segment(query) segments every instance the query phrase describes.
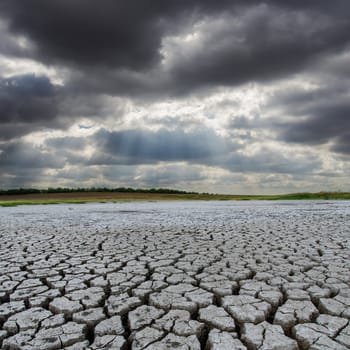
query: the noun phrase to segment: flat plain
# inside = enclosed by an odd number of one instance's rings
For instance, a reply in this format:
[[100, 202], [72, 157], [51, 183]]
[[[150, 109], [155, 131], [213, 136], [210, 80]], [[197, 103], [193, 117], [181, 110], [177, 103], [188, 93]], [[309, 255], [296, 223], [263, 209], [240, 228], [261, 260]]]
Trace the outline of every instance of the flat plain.
[[61, 349], [143, 349], [152, 350], [169, 349], [248, 350], [350, 349], [350, 201], [245, 201], [241, 202], [221, 201], [163, 201], [158, 202], [105, 203], [43, 205], [0, 208], [0, 349], [48, 350]]

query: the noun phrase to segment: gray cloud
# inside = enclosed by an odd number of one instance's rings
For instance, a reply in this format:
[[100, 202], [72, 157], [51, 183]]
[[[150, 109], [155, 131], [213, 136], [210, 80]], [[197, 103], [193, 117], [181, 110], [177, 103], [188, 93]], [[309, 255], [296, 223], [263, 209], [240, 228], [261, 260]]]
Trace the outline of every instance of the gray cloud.
[[206, 174], [203, 174], [199, 168], [195, 166], [188, 165], [184, 167], [177, 165], [167, 165], [157, 169], [150, 167], [145, 168], [147, 169], [142, 169], [142, 171], [137, 177], [137, 181], [133, 182], [136, 184], [147, 187], [171, 187], [175, 183], [186, 187], [190, 184], [206, 180], [207, 176]]
[[7, 170], [14, 171], [21, 169], [28, 169], [51, 168], [61, 168], [64, 164], [63, 159], [56, 156], [54, 157], [50, 154], [41, 148], [33, 146], [32, 144], [20, 141], [16, 142], [7, 143], [0, 145], [0, 166], [3, 171]]
[[68, 150], [78, 152], [83, 151], [87, 144], [88, 144], [88, 140], [86, 138], [80, 137], [61, 137], [59, 138], [51, 138], [46, 141], [46, 146], [59, 150]]
[[350, 128], [350, 104], [349, 100], [350, 86], [340, 83], [327, 86], [310, 91], [298, 90], [283, 92], [274, 97], [270, 104], [281, 107], [281, 113], [293, 117], [286, 120], [282, 119], [274, 122], [277, 129], [280, 139], [286, 142], [313, 145], [325, 144], [329, 142], [333, 143], [331, 150], [339, 153], [350, 154], [350, 144], [348, 141], [348, 131]]
[[163, 161], [185, 161], [196, 162], [223, 156], [233, 145], [210, 130], [205, 128], [189, 132], [185, 132], [180, 129], [171, 131], [163, 129], [156, 132], [143, 130], [131, 130], [111, 132], [103, 129], [94, 136], [96, 147], [99, 151], [89, 160], [89, 164], [140, 164], [155, 163]]
[[324, 14], [320, 14], [309, 12], [289, 12], [282, 8], [262, 5], [242, 10], [232, 15], [225, 15], [221, 18], [210, 18], [203, 25], [204, 36], [199, 44], [190, 45], [187, 52], [182, 53], [171, 69], [174, 79], [178, 82], [177, 87], [186, 90], [209, 85], [234, 85], [247, 82], [280, 78], [288, 74], [300, 71], [326, 55], [344, 49], [349, 43], [349, 38], [347, 34], [350, 29], [350, 21], [342, 21], [335, 23], [333, 19]]
[[297, 157], [289, 155], [285, 155], [281, 152], [270, 150], [262, 150], [252, 155], [244, 155], [240, 153], [235, 153], [230, 156], [222, 163], [219, 165], [233, 172], [242, 173], [261, 173], [284, 174], [309, 174], [320, 168], [321, 164], [320, 160], [314, 156]]
[[24, 75], [0, 80], [0, 123], [17, 122], [22, 122], [43, 121], [46, 119], [53, 119], [57, 114], [57, 107], [54, 101], [56, 94], [56, 88], [46, 76]]
[[81, 94], [70, 87], [56, 85], [47, 77], [43, 75], [25, 74], [0, 79], [0, 140], [7, 140], [25, 135], [34, 131], [41, 130], [45, 128], [58, 129], [65, 129], [72, 125], [78, 119], [83, 117], [102, 121], [105, 117], [112, 116], [117, 120], [121, 118], [123, 114], [123, 106], [121, 102], [119, 106], [110, 106], [106, 98], [98, 94]]
[[35, 44], [37, 49], [34, 54], [42, 60], [52, 63], [56, 61], [77, 64], [89, 65], [93, 64], [104, 65], [116, 64], [120, 66], [136, 68], [148, 65], [157, 60], [159, 55], [155, 49], [159, 44], [162, 26], [158, 22], [158, 11], [152, 11], [152, 6], [147, 6], [145, 1], [137, 2], [130, 2], [129, 5], [113, 1], [105, 1], [103, 6], [98, 6], [92, 1], [83, 1], [79, 0], [74, 2], [53, 0], [49, 3], [38, 0], [29, 0], [25, 7], [20, 1], [3, 1], [0, 8], [10, 22], [10, 28], [17, 33], [24, 33]]
[[19, 57], [23, 58], [24, 57], [30, 57], [31, 54], [28, 49], [20, 45], [20, 44], [16, 39], [9, 31], [6, 22], [2, 21], [1, 22], [1, 17], [0, 20], [0, 54], [8, 56]]
[[0, 81], [0, 139], [9, 139], [13, 137], [22, 135], [37, 129], [50, 126], [58, 126], [59, 122], [58, 119], [59, 99], [60, 89], [49, 81], [51, 80], [44, 76], [37, 76], [29, 74], [2, 79]]
[[[71, 83], [75, 89], [99, 91], [115, 94], [132, 94], [143, 95], [151, 93], [183, 93], [206, 86], [235, 85], [251, 81], [274, 79], [303, 69], [326, 55], [339, 51], [349, 45], [350, 17], [350, 4], [345, 0], [334, 1], [331, 6], [325, 1], [267, 1], [263, 4], [259, 1], [171, 1], [163, 2], [131, 1], [124, 3], [108, 0], [98, 8], [92, 0], [84, 1], [53, 0], [48, 3], [42, 0], [28, 0], [25, 7], [20, 0], [4, 0], [0, 7], [0, 13], [9, 23], [10, 30], [25, 35], [37, 48], [32, 57], [46, 63], [55, 63], [71, 67]], [[199, 42], [187, 48], [172, 46], [174, 59], [171, 65], [165, 69], [160, 64], [163, 57], [161, 51], [165, 38], [182, 33], [194, 24], [198, 24], [203, 36]]]
[[350, 156], [350, 132], [343, 131], [340, 136], [337, 136], [334, 141], [334, 145], [330, 148], [335, 152], [345, 154], [345, 155]]
[[[312, 113], [312, 115], [305, 120], [297, 122], [298, 120], [284, 125], [285, 130], [282, 132], [281, 137], [284, 141], [289, 142], [304, 143], [313, 145], [314, 144], [322, 144], [327, 142], [334, 138], [342, 138], [346, 135], [350, 127], [350, 121], [349, 117], [350, 109], [350, 104], [348, 103], [343, 105], [330, 105], [321, 110], [317, 110], [317, 107]], [[350, 152], [349, 148], [346, 152]]]
[[[320, 160], [314, 156], [308, 155], [301, 157], [282, 154], [276, 150], [263, 149], [252, 155], [246, 155], [241, 151], [242, 145], [238, 146], [231, 140], [222, 137], [207, 129], [198, 130], [186, 133], [179, 129], [171, 131], [163, 129], [156, 132], [141, 130], [129, 130], [117, 132], [110, 132], [106, 130], [102, 130], [93, 135], [87, 140], [82, 140], [78, 138], [59, 138], [47, 142], [48, 145], [60, 150], [58, 154], [67, 156], [67, 164], [83, 164], [91, 166], [99, 165], [108, 167], [116, 165], [125, 166], [135, 166], [153, 164], [163, 162], [170, 163], [182, 162], [225, 169], [235, 173], [258, 173], [301, 174], [311, 173], [322, 166]], [[86, 144], [95, 144], [96, 151], [90, 159], [74, 154], [69, 150], [78, 150]]]

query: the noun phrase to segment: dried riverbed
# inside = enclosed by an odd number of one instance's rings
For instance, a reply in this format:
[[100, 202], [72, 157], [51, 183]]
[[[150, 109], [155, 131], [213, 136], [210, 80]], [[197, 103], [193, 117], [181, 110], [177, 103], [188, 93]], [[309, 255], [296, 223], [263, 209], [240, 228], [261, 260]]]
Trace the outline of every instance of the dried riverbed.
[[304, 349], [350, 349], [350, 201], [302, 201], [298, 202], [177, 202], [28, 206], [0, 209], [0, 349], [50, 350], [59, 349], [155, 349], [210, 349], [214, 350], [255, 349], [289, 350]]

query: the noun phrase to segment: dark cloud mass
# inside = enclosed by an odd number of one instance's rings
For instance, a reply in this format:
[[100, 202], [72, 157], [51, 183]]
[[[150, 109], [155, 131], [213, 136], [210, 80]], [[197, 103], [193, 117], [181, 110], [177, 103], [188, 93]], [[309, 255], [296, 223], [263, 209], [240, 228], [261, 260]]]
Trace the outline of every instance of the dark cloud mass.
[[55, 97], [55, 89], [47, 77], [37, 77], [33, 75], [26, 75], [0, 80], [0, 119], [1, 123], [16, 122], [24, 122], [40, 120], [51, 119], [57, 114], [56, 104], [52, 102]]
[[[186, 179], [193, 182], [205, 181], [203, 167], [219, 170], [229, 178], [233, 174], [281, 174], [275, 180], [288, 176], [309, 175], [330, 172], [321, 159], [341, 159], [346, 163], [350, 154], [350, 69], [350, 1], [346, 0], [200, 0], [102, 0], [0, 0], [0, 174], [8, 179], [0, 184], [25, 184], [47, 180], [46, 174], [55, 174], [72, 185], [80, 179], [86, 183], [100, 176], [111, 181], [118, 178], [124, 184], [130, 176], [130, 184], [172, 185]], [[176, 174], [177, 162], [192, 168]], [[46, 130], [46, 135], [33, 142], [34, 132]], [[69, 174], [72, 167], [80, 167], [76, 174]], [[250, 91], [257, 101], [248, 100]], [[165, 104], [166, 99], [172, 101], [172, 106]], [[47, 136], [49, 132], [56, 132], [55, 136]], [[66, 133], [67, 137], [56, 137]]]
[[287, 74], [293, 73], [306, 68], [309, 64], [314, 64], [325, 55], [345, 48], [350, 42], [348, 34], [350, 27], [350, 21], [345, 20], [335, 24], [326, 14], [288, 12], [282, 8], [262, 5], [257, 7], [245, 9], [229, 15], [224, 15], [221, 20], [213, 23], [209, 20], [205, 30], [205, 37], [197, 49], [190, 48], [187, 56], [177, 61], [172, 69], [172, 73], [180, 83], [180, 88], [193, 88], [205, 85], [232, 85], [253, 81], [261, 81], [283, 77]]
[[58, 88], [53, 85], [48, 78], [44, 76], [26, 75], [22, 75], [0, 80], [0, 139], [9, 139], [15, 136], [19, 136], [40, 128], [54, 124], [56, 118], [58, 118], [58, 103], [57, 98], [58, 92]]
[[[66, 129], [78, 119], [84, 117], [102, 119], [110, 112], [107, 105], [103, 103], [103, 99], [98, 95], [93, 95], [89, 94], [85, 95], [66, 87], [54, 84], [47, 76], [31, 74], [18, 75], [7, 78], [0, 79], [0, 140], [9, 140], [16, 137], [22, 136], [34, 131], [42, 130], [43, 128], [52, 129]], [[122, 113], [122, 105], [120, 108], [114, 107], [114, 112]]]
[[[317, 114], [310, 117], [307, 120], [299, 122], [287, 123], [286, 129], [282, 134], [282, 138], [288, 142], [292, 142], [314, 144], [320, 144], [325, 143], [334, 138], [345, 138], [350, 128], [350, 104], [342, 105], [330, 106]], [[350, 153], [350, 149], [348, 149], [348, 153]]]
[[276, 122], [276, 126], [279, 132], [280, 139], [287, 142], [311, 145], [316, 145], [332, 143], [331, 149], [335, 152], [342, 153], [350, 155], [350, 142], [348, 137], [350, 128], [350, 87], [342, 84], [335, 86], [330, 84], [328, 87], [320, 88], [310, 91], [290, 91], [279, 94], [271, 101], [272, 105], [279, 105], [282, 109], [282, 113], [294, 117], [286, 121], [280, 120]]
[[[126, 2], [107, 0], [97, 7], [94, 0], [53, 0], [49, 2], [42, 0], [29, 0], [24, 4], [18, 0], [4, 0], [0, 6], [0, 10], [12, 31], [26, 36], [34, 45], [33, 57], [44, 62], [67, 64], [87, 73], [88, 81], [95, 78], [90, 74], [101, 76], [101, 72], [113, 70], [119, 72], [113, 77], [115, 84], [106, 83], [110, 90], [121, 91], [121, 83], [128, 89], [132, 90], [133, 84], [140, 84], [139, 78], [134, 82], [132, 72], [146, 72], [152, 69], [156, 69], [144, 84], [163, 91], [165, 83], [167, 90], [185, 91], [205, 85], [226, 84], [236, 84], [259, 79], [270, 79], [286, 73], [294, 72], [326, 53], [340, 50], [349, 44], [350, 19], [350, 6], [347, 0], [332, 1], [331, 7], [328, 1], [267, 1], [263, 3], [259, 1], [154, 1], [134, 0]], [[204, 23], [205, 36], [199, 46], [187, 52], [180, 47], [175, 53], [175, 61], [173, 66], [169, 68], [170, 80], [165, 78], [157, 68], [162, 58], [161, 49], [163, 41], [167, 36], [181, 34], [197, 22]], [[154, 79], [160, 79], [159, 84], [154, 84]], [[212, 23], [221, 19], [221, 25]]]
[[162, 129], [156, 132], [141, 130], [131, 130], [111, 132], [106, 130], [102, 130], [95, 135], [93, 139], [99, 152], [92, 157], [89, 164], [140, 164], [155, 163], [163, 161], [188, 161], [196, 163], [202, 162], [206, 162], [210, 159], [218, 158], [234, 148], [233, 144], [220, 137], [212, 131], [207, 129], [198, 130], [186, 133], [179, 129], [172, 131]]
[[53, 158], [50, 154], [39, 147], [36, 147], [29, 143], [23, 142], [14, 142], [8, 143], [4, 145], [0, 145], [0, 166], [3, 171], [6, 169], [10, 169], [16, 165], [20, 165], [20, 167], [28, 170], [31, 169], [56, 168], [62, 167], [64, 164], [62, 158]]
[[137, 7], [135, 2], [131, 1], [129, 6], [119, 1], [104, 1], [102, 6], [93, 1], [79, 1], [59, 0], [48, 1], [29, 0], [24, 7], [20, 1], [4, 1], [2, 7], [10, 22], [10, 26], [13, 31], [27, 35], [33, 42], [37, 50], [36, 54], [42, 59], [49, 62], [60, 61], [66, 61], [72, 64], [82, 64], [86, 65], [97, 64], [101, 65], [108, 64], [135, 68], [148, 65], [157, 60], [159, 55], [155, 49], [159, 44], [161, 33], [160, 24], [156, 21], [157, 11], [153, 13], [146, 7], [146, 3], [141, 1]]

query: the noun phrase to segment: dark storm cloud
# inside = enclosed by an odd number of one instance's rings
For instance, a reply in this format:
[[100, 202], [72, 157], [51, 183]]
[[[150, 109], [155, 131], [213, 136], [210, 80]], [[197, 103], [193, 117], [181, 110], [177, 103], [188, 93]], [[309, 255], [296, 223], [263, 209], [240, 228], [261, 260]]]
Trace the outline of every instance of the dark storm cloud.
[[201, 129], [189, 132], [178, 129], [171, 131], [164, 129], [158, 131], [132, 130], [110, 132], [106, 130], [102, 130], [94, 135], [94, 140], [98, 151], [89, 162], [91, 164], [142, 164], [155, 163], [163, 161], [168, 161], [172, 162], [177, 161], [202, 162], [206, 159], [220, 157], [234, 145], [208, 129]]
[[290, 155], [285, 155], [281, 152], [270, 150], [261, 150], [253, 155], [246, 155], [239, 153], [235, 153], [227, 157], [223, 163], [217, 165], [233, 172], [242, 173], [258, 173], [281, 174], [310, 174], [321, 166], [320, 160], [315, 157], [307, 156], [305, 158], [295, 157]]
[[84, 117], [92, 119], [101, 119], [113, 113], [116, 119], [120, 118], [123, 113], [123, 106], [112, 106], [110, 109], [108, 103], [102, 97], [97, 94], [81, 94], [68, 87], [56, 85], [47, 77], [43, 75], [25, 74], [0, 79], [0, 140], [7, 140], [25, 135], [34, 131], [43, 130], [44, 128], [57, 129], [64, 129], [70, 126], [79, 118]]
[[147, 8], [140, 3], [140, 8], [142, 15], [138, 15], [135, 8], [136, 3], [127, 6], [115, 1], [104, 1], [102, 6], [93, 1], [79, 1], [55, 0], [51, 1], [29, 0], [24, 7], [22, 1], [3, 1], [0, 8], [10, 22], [10, 26], [13, 31], [27, 35], [35, 44], [40, 57], [46, 61], [52, 62], [61, 60], [74, 64], [114, 64], [124, 66], [137, 67], [148, 64], [157, 59], [158, 53], [153, 49], [159, 45], [160, 35], [155, 22], [151, 11], [149, 17], [147, 15]]
[[56, 103], [53, 103], [56, 95], [55, 88], [47, 77], [31, 75], [24, 75], [0, 80], [0, 123], [19, 122], [29, 122], [42, 121], [46, 119], [51, 119], [55, 117], [57, 113], [57, 108]]
[[[311, 144], [321, 144], [326, 143], [332, 139], [341, 137], [346, 134], [350, 127], [350, 103], [342, 105], [332, 105], [326, 106], [321, 110], [317, 110], [317, 107], [312, 113], [313, 115], [304, 120], [299, 122], [296, 120], [290, 123], [286, 123], [285, 131], [281, 133], [283, 141]], [[350, 152], [349, 148], [346, 152]]]
[[297, 7], [292, 9], [282, 3], [271, 5], [263, 5], [247, 7], [242, 6], [213, 14], [203, 15], [199, 28], [201, 35], [198, 41], [184, 47], [182, 42], [178, 43], [165, 40], [165, 48], [170, 51], [171, 62], [164, 66], [159, 65], [139, 72], [116, 65], [100, 66], [86, 74], [73, 74], [71, 83], [78, 89], [82, 88], [119, 94], [145, 95], [174, 94], [186, 94], [191, 91], [210, 87], [239, 85], [247, 82], [272, 80], [309, 69], [328, 56], [345, 50], [349, 43], [350, 20], [342, 14], [322, 11], [322, 6], [318, 9], [313, 8], [302, 9]]
[[344, 49], [349, 42], [350, 21], [332, 22], [327, 16], [310, 13], [286, 13], [284, 9], [264, 5], [244, 12], [239, 16], [232, 15], [223, 18], [221, 22], [211, 24], [209, 18], [204, 39], [197, 49], [190, 47], [188, 53], [183, 55], [170, 70], [177, 81], [182, 82], [179, 86], [184, 89], [202, 87], [208, 85], [228, 85], [244, 83], [248, 81], [255, 81], [278, 78], [302, 70], [327, 54]]
[[336, 137], [334, 141], [334, 145], [330, 148], [335, 152], [340, 153], [350, 156], [350, 133], [348, 130], [348, 132], [344, 132], [339, 136]]
[[18, 41], [15, 40], [15, 39], [8, 30], [8, 29], [5, 24], [1, 22], [1, 16], [0, 19], [0, 54], [2, 55], [18, 57], [23, 57], [30, 56], [30, 54], [29, 50], [21, 46]]
[[57, 170], [63, 168], [66, 162], [65, 158], [57, 152], [50, 152], [45, 148], [41, 146], [35, 146], [29, 142], [19, 141], [13, 141], [1, 144], [0, 145], [0, 188], [7, 188], [30, 187], [34, 186], [41, 187], [43, 182], [50, 182], [57, 185], [57, 179], [45, 173], [47, 169], [53, 169]]
[[[91, 0], [53, 0], [49, 2], [42, 0], [28, 0], [24, 3], [19, 0], [2, 0], [0, 11], [9, 24], [10, 31], [27, 36], [36, 48], [33, 57], [47, 63], [57, 63], [72, 67], [76, 74], [79, 70], [83, 75], [71, 75], [75, 80], [75, 88], [98, 90], [114, 93], [131, 93], [142, 94], [152, 91], [172, 93], [180, 93], [205, 86], [238, 84], [254, 80], [271, 79], [300, 70], [323, 55], [343, 49], [349, 43], [350, 19], [350, 5], [347, 0], [325, 1], [283, 1], [271, 0], [264, 3], [260, 1], [200, 1], [196, 0], [180, 1], [154, 1], [134, 0], [126, 2], [107, 0], [98, 6]], [[208, 23], [201, 45], [186, 52], [180, 48], [175, 53], [175, 59], [168, 71], [162, 71], [159, 65], [161, 58], [161, 47], [165, 37], [181, 33], [194, 23]], [[221, 21], [221, 25], [211, 25], [217, 20]]]
[[22, 75], [0, 80], [0, 139], [8, 139], [25, 134], [31, 131], [47, 126], [54, 125], [55, 121], [58, 116], [58, 88], [52, 84], [48, 78], [44, 76], [26, 75]]
[[29, 143], [20, 141], [18, 142], [12, 142], [0, 145], [0, 167], [3, 171], [7, 169], [13, 170], [24, 169], [52, 168], [57, 168], [62, 167], [64, 163], [62, 158], [56, 156], [52, 158], [52, 155], [41, 148], [40, 147], [36, 147]]
[[[67, 136], [65, 137], [51, 138], [47, 139], [44, 145], [48, 152], [62, 159], [64, 159], [67, 164], [76, 165], [81, 165], [86, 164], [86, 158], [83, 153], [87, 146], [92, 141], [90, 137], [73, 137]], [[61, 172], [57, 175], [61, 177]], [[80, 171], [83, 172], [82, 168]], [[74, 176], [72, 174], [72, 179]]]
[[270, 101], [272, 105], [277, 105], [281, 107], [281, 114], [292, 116], [286, 121], [281, 120], [275, 122], [275, 126], [279, 135], [280, 139], [286, 142], [313, 145], [317, 145], [331, 143], [331, 150], [338, 153], [350, 154], [349, 129], [350, 131], [350, 87], [339, 82], [325, 87], [310, 91], [287, 91], [277, 95]]
[[24, 6], [22, 1], [12, 0], [4, 0], [0, 6], [3, 15], [9, 22], [13, 32], [26, 34], [37, 47], [42, 59], [49, 62], [62, 61], [73, 64], [117, 66], [138, 69], [147, 67], [160, 60], [159, 48], [163, 34], [170, 28], [177, 17], [188, 10], [193, 12], [195, 1], [150, 1], [140, 0], [122, 1], [106, 0], [98, 6], [94, 0], [53, 0], [49, 2], [42, 0], [28, 0]]

